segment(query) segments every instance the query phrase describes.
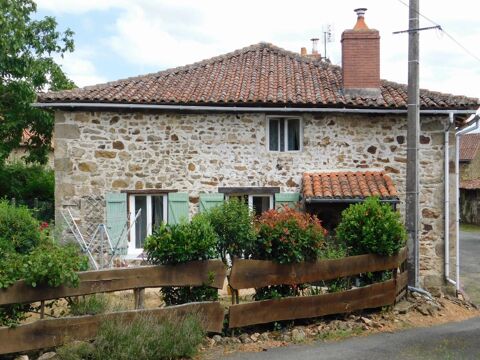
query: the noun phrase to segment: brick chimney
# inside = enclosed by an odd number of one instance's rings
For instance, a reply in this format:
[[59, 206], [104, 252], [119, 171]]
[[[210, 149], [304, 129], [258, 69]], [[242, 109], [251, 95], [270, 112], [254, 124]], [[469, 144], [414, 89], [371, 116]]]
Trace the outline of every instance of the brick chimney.
[[345, 94], [355, 96], [372, 97], [376, 97], [380, 95], [380, 36], [378, 30], [369, 29], [365, 22], [365, 8], [354, 9], [357, 14], [357, 22], [353, 29], [343, 31], [341, 40], [342, 46], [342, 63], [343, 85]]

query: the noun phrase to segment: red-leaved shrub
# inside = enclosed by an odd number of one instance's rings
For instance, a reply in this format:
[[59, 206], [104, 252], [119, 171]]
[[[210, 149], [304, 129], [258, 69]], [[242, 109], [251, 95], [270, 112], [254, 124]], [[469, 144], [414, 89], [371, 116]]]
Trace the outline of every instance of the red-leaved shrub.
[[256, 225], [258, 234], [255, 246], [252, 247], [252, 259], [272, 260], [282, 264], [309, 261], [316, 261], [320, 256], [325, 245], [324, 239], [327, 231], [322, 227], [320, 220], [315, 216], [287, 207], [284, 207], [278, 210], [270, 210], [262, 214], [257, 220]]

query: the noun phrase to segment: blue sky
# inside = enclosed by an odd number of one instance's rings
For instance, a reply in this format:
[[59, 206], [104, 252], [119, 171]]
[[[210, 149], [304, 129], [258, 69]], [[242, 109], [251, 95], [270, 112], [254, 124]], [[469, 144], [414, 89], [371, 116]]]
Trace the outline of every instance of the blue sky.
[[[84, 86], [157, 71], [194, 62], [263, 41], [297, 52], [304, 46], [310, 49], [310, 37], [322, 37], [323, 28], [330, 23], [334, 30], [333, 42], [328, 44], [328, 54], [334, 64], [341, 64], [340, 41], [342, 30], [353, 27], [356, 17], [352, 9], [367, 6], [366, 21], [371, 28], [377, 28], [381, 34], [381, 76], [385, 79], [405, 83], [407, 78], [407, 34], [393, 35], [393, 31], [406, 29], [408, 25], [408, 10], [401, 0], [345, 0], [334, 2], [307, 0], [286, 1], [280, 0], [244, 0], [240, 1], [212, 0], [37, 0], [39, 16], [55, 16], [59, 24], [59, 29], [71, 28], [75, 33], [76, 50], [60, 61], [66, 72], [79, 86]], [[433, 30], [421, 33], [421, 87], [444, 92], [480, 97], [480, 60], [468, 54], [443, 33]], [[480, 23], [478, 19], [480, 3], [472, 0], [458, 0], [454, 3], [435, 0], [420, 0], [422, 14], [436, 21], [476, 56], [480, 59]], [[422, 18], [420, 26], [432, 26], [430, 22]], [[323, 43], [319, 48], [323, 53]]]

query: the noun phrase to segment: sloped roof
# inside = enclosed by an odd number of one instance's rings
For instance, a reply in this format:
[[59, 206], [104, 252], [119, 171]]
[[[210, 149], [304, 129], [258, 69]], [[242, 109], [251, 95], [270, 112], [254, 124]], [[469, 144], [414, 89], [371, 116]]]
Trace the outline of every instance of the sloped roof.
[[469, 161], [473, 160], [480, 150], [480, 133], [473, 134], [465, 134], [460, 137], [460, 146], [459, 157], [460, 161]]
[[398, 199], [398, 194], [392, 179], [387, 175], [379, 171], [354, 172], [350, 171], [341, 171], [339, 172], [304, 173], [303, 178], [303, 194], [304, 198], [332, 199], [363, 199], [372, 196], [378, 196], [382, 199]]
[[459, 187], [462, 189], [472, 190], [476, 189], [480, 189], [480, 179], [476, 179], [474, 180], [469, 180], [461, 181]]
[[[342, 72], [341, 67], [299, 55], [267, 43], [259, 43], [233, 52], [189, 65], [150, 74], [78, 89], [38, 94], [38, 103], [59, 102], [152, 104], [261, 106], [297, 106], [371, 108], [406, 108], [407, 86], [383, 80], [381, 86], [381, 95], [377, 98], [354, 97], [345, 95], [342, 90]], [[465, 109], [478, 108], [479, 99], [421, 90], [421, 106], [425, 109]]]

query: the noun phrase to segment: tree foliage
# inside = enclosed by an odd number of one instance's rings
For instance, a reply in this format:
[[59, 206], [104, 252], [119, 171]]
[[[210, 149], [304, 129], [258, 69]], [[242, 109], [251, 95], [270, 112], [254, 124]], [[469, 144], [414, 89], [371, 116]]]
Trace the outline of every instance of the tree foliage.
[[27, 161], [37, 161], [42, 163], [46, 161], [51, 142], [54, 121], [52, 113], [30, 106], [35, 100], [37, 91], [69, 89], [74, 87], [73, 82], [68, 79], [54, 58], [74, 50], [73, 33], [69, 28], [64, 33], [57, 31], [57, 22], [52, 16], [37, 20], [33, 18], [37, 9], [35, 3], [31, 0], [0, 0], [0, 137], [2, 141], [0, 145], [0, 163], [3, 163], [13, 149], [17, 148], [21, 143], [24, 130], [28, 131], [29, 135], [25, 145], [28, 151]]

